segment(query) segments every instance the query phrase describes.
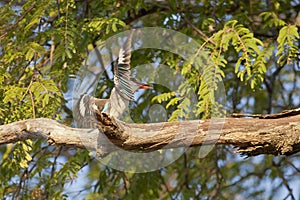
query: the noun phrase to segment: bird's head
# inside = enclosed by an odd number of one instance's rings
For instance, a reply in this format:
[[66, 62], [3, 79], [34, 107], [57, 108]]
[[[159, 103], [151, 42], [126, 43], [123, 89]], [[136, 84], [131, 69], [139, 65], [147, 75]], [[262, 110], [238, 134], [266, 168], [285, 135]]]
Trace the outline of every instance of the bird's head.
[[138, 82], [136, 79], [131, 77], [130, 80], [139, 87], [137, 88], [140, 89], [153, 89], [153, 85], [151, 84], [146, 84]]

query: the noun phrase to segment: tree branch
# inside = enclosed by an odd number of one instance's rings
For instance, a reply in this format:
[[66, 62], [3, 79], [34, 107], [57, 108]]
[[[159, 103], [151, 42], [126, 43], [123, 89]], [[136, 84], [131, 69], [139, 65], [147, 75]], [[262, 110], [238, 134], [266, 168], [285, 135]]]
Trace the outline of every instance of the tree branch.
[[200, 35], [201, 35], [201, 36], [204, 40], [209, 42], [213, 44], [215, 47], [216, 45], [216, 43], [209, 37], [203, 32], [199, 29], [190, 21], [189, 21], [187, 17], [182, 13], [181, 16], [185, 22], [187, 22], [192, 28], [194, 30]]
[[[14, 143], [28, 139], [46, 138], [51, 143], [58, 145], [63, 145], [81, 148], [86, 148], [96, 150], [102, 154], [110, 153], [110, 149], [106, 149], [105, 152], [101, 149], [105, 143], [103, 136], [108, 139], [114, 144], [125, 150], [151, 151], [166, 148], [174, 148], [186, 146], [198, 146], [204, 144], [219, 144], [232, 145], [238, 149], [237, 152], [250, 156], [262, 154], [285, 155], [289, 155], [300, 151], [300, 109], [296, 109], [289, 112], [283, 112], [282, 118], [278, 118], [279, 114], [274, 118], [226, 118], [224, 125], [220, 133], [220, 126], [215, 124], [211, 126], [213, 120], [193, 120], [177, 122], [154, 123], [146, 124], [130, 124], [111, 118], [101, 113], [97, 113], [97, 118], [99, 121], [99, 129], [81, 129], [68, 127], [53, 120], [42, 118], [20, 121], [5, 125], [0, 125], [0, 144]], [[291, 113], [290, 117], [286, 113]], [[184, 133], [179, 134], [180, 131]]]
[[35, 1], [26, 11], [24, 11], [23, 15], [18, 18], [15, 22], [15, 23], [5, 28], [3, 32], [1, 33], [4, 33], [0, 36], [0, 40], [6, 35], [8, 31], [9, 31], [17, 25], [20, 21], [24, 19], [29, 12], [35, 7], [36, 3]]

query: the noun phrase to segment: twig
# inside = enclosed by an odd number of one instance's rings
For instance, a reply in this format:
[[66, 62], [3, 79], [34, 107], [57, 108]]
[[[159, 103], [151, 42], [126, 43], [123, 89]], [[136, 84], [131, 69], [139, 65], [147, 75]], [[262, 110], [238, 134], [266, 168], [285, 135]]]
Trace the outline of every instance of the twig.
[[216, 43], [209, 37], [199, 29], [190, 21], [186, 18], [184, 14], [181, 13], [181, 16], [185, 22], [189, 24], [195, 31], [203, 37], [205, 41], [209, 41], [211, 43], [215, 46], [216, 46]]
[[7, 32], [16, 26], [21, 20], [25, 18], [28, 13], [35, 7], [36, 3], [35, 1], [33, 4], [32, 2], [32, 5], [26, 10], [22, 16], [17, 19], [15, 23], [11, 25], [6, 28], [5, 28], [3, 32], [5, 32], [0, 36], [0, 40], [5, 37], [6, 34], [7, 36]]

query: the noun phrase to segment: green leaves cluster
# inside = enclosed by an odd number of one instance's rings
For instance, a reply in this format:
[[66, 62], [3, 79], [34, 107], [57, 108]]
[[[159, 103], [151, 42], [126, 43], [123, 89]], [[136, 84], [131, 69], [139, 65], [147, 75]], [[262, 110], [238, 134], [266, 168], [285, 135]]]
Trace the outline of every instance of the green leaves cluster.
[[3, 88], [5, 97], [4, 95], [3, 102], [7, 105], [2, 108], [5, 111], [14, 108], [14, 110], [9, 112], [10, 113], [4, 112], [1, 114], [4, 115], [4, 123], [8, 123], [16, 120], [25, 119], [32, 117], [34, 118], [39, 117], [58, 117], [59, 115], [55, 116], [54, 114], [60, 109], [62, 96], [61, 92], [56, 85], [53, 80], [42, 79], [44, 80], [32, 80], [27, 87], [15, 86], [6, 86]]
[[279, 33], [276, 42], [277, 40], [277, 51], [275, 55], [276, 56], [278, 57], [277, 63], [281, 66], [283, 66], [286, 64], [291, 64], [295, 61], [297, 61], [297, 57], [299, 54], [299, 49], [298, 45], [299, 33], [298, 28], [296, 25], [288, 24], [283, 20], [279, 18], [277, 14], [274, 12], [264, 12], [260, 14], [260, 16], [263, 20], [265, 22], [264, 27], [268, 28], [272, 28], [275, 27], [279, 29]]
[[88, 22], [84, 28], [82, 29], [92, 33], [95, 32], [101, 32], [104, 30], [105, 30], [105, 34], [110, 34], [111, 32], [115, 32], [118, 30], [118, 26], [120, 26], [120, 28], [125, 27], [126, 27], [126, 24], [121, 20], [117, 18], [109, 18], [111, 19], [102, 18], [96, 17], [98, 18], [93, 18], [89, 23]]
[[[214, 97], [215, 91], [219, 88], [218, 83], [224, 81], [226, 68], [231, 67], [232, 64], [227, 61], [234, 59], [234, 72], [239, 79], [243, 82], [249, 83], [251, 89], [258, 89], [262, 84], [274, 51], [276, 51], [275, 46], [268, 41], [263, 42], [255, 36], [251, 31], [236, 20], [231, 20], [226, 22], [223, 28], [214, 34], [202, 45], [201, 50], [206, 50], [208, 55], [204, 57], [211, 59], [203, 67], [200, 74], [192, 73], [191, 65], [184, 65], [181, 69], [182, 73], [189, 76], [189, 83], [193, 83], [201, 86], [197, 89], [195, 86], [193, 90], [198, 91], [198, 103], [196, 116], [208, 117], [215, 108], [218, 112], [222, 112], [222, 104], [218, 103]], [[277, 39], [278, 45], [276, 55], [278, 58], [277, 63], [282, 66], [297, 61], [299, 54], [299, 49], [298, 45], [299, 35], [297, 26], [293, 25], [287, 25], [283, 20], [279, 19], [275, 13], [269, 12], [264, 12], [259, 16], [264, 20], [269, 21], [264, 26], [268, 27], [273, 26], [281, 27]], [[182, 108], [189, 108], [191, 112], [191, 103], [187, 101], [183, 101], [183, 96], [179, 97], [173, 95], [171, 99], [170, 92], [155, 98], [158, 102], [170, 99], [168, 106], [173, 105], [177, 105], [177, 109], [170, 119], [175, 121], [180, 115]], [[197, 56], [201, 60], [202, 55]], [[188, 89], [185, 87], [184, 92]], [[210, 41], [214, 41], [213, 45]], [[185, 103], [184, 107], [183, 102]]]
[[278, 57], [277, 63], [281, 65], [282, 66], [286, 64], [286, 63], [290, 64], [298, 58], [299, 54], [299, 47], [297, 46], [299, 42], [299, 34], [297, 26], [293, 25], [287, 25], [283, 27], [280, 30], [277, 40], [278, 46], [278, 50], [276, 54]]
[[[170, 120], [175, 120], [179, 118], [183, 118], [188, 119], [187, 114], [194, 113], [193, 118], [197, 117], [206, 118], [211, 117], [211, 113], [218, 113], [224, 116], [222, 109], [222, 103], [218, 101], [215, 95], [221, 83], [225, 77], [224, 67], [226, 69], [228, 62], [224, 55], [227, 51], [234, 49], [237, 56], [234, 73], [242, 81], [249, 81], [252, 89], [258, 86], [263, 80], [264, 75], [266, 72], [266, 64], [268, 56], [264, 55], [265, 51], [262, 51], [264, 44], [258, 39], [254, 37], [253, 33], [235, 20], [231, 20], [226, 23], [223, 28], [214, 34], [209, 40], [214, 41], [214, 45], [208, 43], [208, 41], [203, 44], [195, 55], [195, 59], [191, 62], [187, 62], [180, 68], [181, 72], [187, 79], [187, 81], [180, 85], [179, 90], [181, 91], [179, 96], [174, 93], [166, 93], [154, 98], [158, 102], [170, 100], [166, 108], [172, 105], [177, 105], [177, 109], [174, 111]], [[192, 93], [197, 94], [197, 106], [195, 106], [190, 99]]]
[[[0, 23], [0, 103], [0, 125], [26, 119], [42, 117], [68, 121], [71, 116], [70, 111], [65, 105], [66, 101], [63, 95], [67, 90], [67, 84], [79, 68], [82, 62], [86, 57], [86, 50], [88, 45], [96, 41], [95, 36], [116, 32], [125, 25], [119, 18], [103, 16], [95, 17], [78, 15], [79, 10], [84, 7], [72, 0], [62, 1], [29, 0], [25, 2], [12, 1], [6, 4], [1, 2], [0, 12], [1, 16]], [[34, 141], [17, 142], [17, 144], [0, 147], [1, 157], [1, 177], [0, 198], [20, 198], [27, 199], [40, 198], [44, 199], [49, 198], [61, 199], [64, 195], [63, 193], [64, 185], [74, 179], [81, 168], [89, 158], [87, 151], [79, 151], [71, 158], [61, 164], [56, 160], [61, 158], [61, 149], [56, 157], [53, 149], [46, 145], [45, 141]], [[97, 8], [105, 9], [114, 6], [109, 3], [104, 4], [93, 2]], [[97, 19], [102, 19], [103, 24], [96, 24]], [[63, 114], [68, 117], [63, 118]]]
[[[237, 59], [235, 65], [235, 72], [238, 78], [242, 81], [246, 80], [246, 81], [250, 80], [250, 85], [252, 89], [257, 85], [263, 81], [263, 76], [266, 71], [266, 67], [265, 65], [266, 61], [265, 57], [260, 57], [258, 56], [262, 54], [261, 48], [262, 50], [264, 46], [263, 43], [259, 39], [255, 38], [252, 32], [248, 29], [239, 23], [235, 20], [231, 20], [225, 24], [223, 29], [217, 32], [212, 38], [216, 43], [216, 48], [215, 46], [212, 53], [212, 57], [216, 64], [222, 67], [226, 67], [227, 63], [226, 59], [222, 57], [223, 53], [227, 52], [230, 46], [233, 47], [237, 55]], [[260, 58], [261, 61], [257, 60]]]

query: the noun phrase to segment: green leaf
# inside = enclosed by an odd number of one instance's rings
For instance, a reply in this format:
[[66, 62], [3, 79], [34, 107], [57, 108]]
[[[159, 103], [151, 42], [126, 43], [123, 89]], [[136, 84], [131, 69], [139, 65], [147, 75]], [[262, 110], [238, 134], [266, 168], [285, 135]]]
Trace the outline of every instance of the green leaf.
[[166, 106], [167, 110], [170, 106], [173, 106], [177, 104], [180, 100], [180, 98], [178, 97], [174, 97], [176, 98], [172, 98]]
[[279, 57], [277, 61], [278, 64], [283, 65], [287, 63], [287, 62], [291, 62], [293, 60], [297, 61], [297, 57], [299, 54], [298, 48], [297, 44], [299, 37], [298, 29], [296, 25], [289, 25], [282, 27], [279, 32], [279, 34], [277, 38], [278, 48], [278, 52], [277, 50], [276, 56], [280, 56]]

